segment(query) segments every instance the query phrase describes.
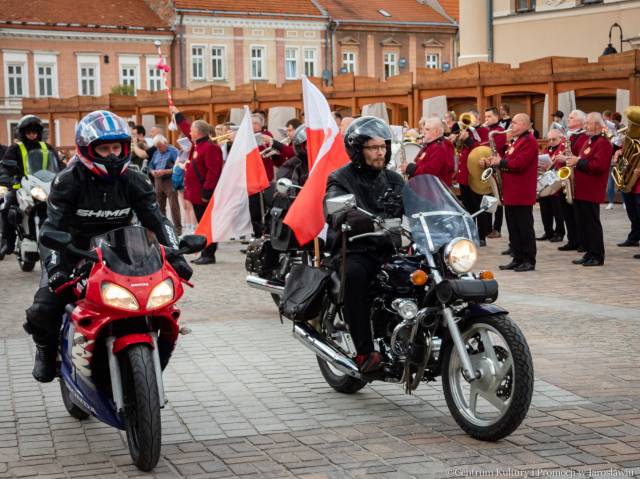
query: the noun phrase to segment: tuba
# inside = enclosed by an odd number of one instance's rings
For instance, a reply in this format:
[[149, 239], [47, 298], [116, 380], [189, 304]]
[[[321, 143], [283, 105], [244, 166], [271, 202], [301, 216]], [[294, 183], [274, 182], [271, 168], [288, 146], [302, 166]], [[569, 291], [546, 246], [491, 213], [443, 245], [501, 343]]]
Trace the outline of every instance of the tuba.
[[[569, 204], [573, 204], [574, 190], [575, 189], [573, 168], [568, 166], [564, 166], [557, 171], [558, 177], [562, 183], [562, 187], [564, 191], [565, 195], [565, 201]], [[565, 138], [565, 150], [564, 148], [565, 155], [572, 156], [571, 144], [569, 134]]]
[[640, 167], [640, 106], [630, 106], [625, 109], [624, 114], [628, 122], [628, 126], [624, 129], [618, 130], [619, 134], [626, 129], [626, 130], [621, 153], [616, 164], [612, 169], [611, 174], [617, 188], [626, 193], [628, 193], [632, 191], [640, 175], [634, 171]]

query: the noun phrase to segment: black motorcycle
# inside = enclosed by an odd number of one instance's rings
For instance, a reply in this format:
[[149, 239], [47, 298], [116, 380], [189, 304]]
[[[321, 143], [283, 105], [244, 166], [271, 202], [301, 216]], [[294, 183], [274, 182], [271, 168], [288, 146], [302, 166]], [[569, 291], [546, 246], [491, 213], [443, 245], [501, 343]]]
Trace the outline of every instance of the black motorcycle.
[[246, 278], [248, 286], [270, 293], [274, 302], [278, 306], [285, 284], [285, 279], [295, 264], [311, 264], [314, 256], [313, 244], [302, 247], [298, 244], [292, 231], [283, 221], [286, 214], [301, 187], [293, 184], [288, 178], [282, 178], [277, 181], [275, 186], [276, 192], [272, 201], [273, 205], [269, 209], [269, 234], [251, 241], [247, 248], [245, 268], [249, 274]]
[[[341, 307], [342, 287], [340, 266], [324, 269], [327, 278], [321, 290], [318, 312], [312, 321], [293, 321], [293, 335], [315, 353], [322, 374], [329, 385], [339, 392], [352, 394], [374, 380], [402, 383], [407, 394], [415, 390], [422, 381], [433, 381], [441, 375], [444, 393], [449, 410], [462, 429], [477, 439], [493, 441], [506, 437], [519, 427], [528, 412], [533, 392], [534, 376], [532, 358], [524, 335], [505, 310], [494, 304], [498, 294], [498, 284], [490, 272], [471, 273], [477, 258], [478, 233], [472, 217], [464, 210], [440, 181], [431, 175], [421, 175], [409, 181], [403, 191], [404, 223], [393, 226], [372, 214], [358, 208], [373, 219], [378, 231], [350, 238], [349, 241], [368, 236], [403, 236], [405, 246], [396, 246], [394, 255], [382, 265], [370, 288], [372, 300], [371, 319], [375, 347], [383, 357], [383, 368], [369, 375], [362, 374], [354, 360], [356, 353]], [[333, 214], [357, 207], [353, 194], [327, 200], [328, 213]], [[481, 211], [490, 211], [497, 206], [494, 197], [484, 197]], [[348, 240], [344, 234], [343, 251]]]

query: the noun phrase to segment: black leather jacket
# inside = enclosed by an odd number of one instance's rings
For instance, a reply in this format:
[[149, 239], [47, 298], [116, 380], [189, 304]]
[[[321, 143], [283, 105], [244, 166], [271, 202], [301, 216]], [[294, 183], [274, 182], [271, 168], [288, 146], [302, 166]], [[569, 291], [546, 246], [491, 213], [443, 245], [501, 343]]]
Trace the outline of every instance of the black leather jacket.
[[[401, 175], [385, 168], [379, 172], [366, 167], [358, 167], [355, 163], [350, 163], [333, 172], [329, 177], [325, 199], [353, 193], [356, 199], [357, 206], [382, 218], [401, 218], [403, 213], [402, 202], [397, 200], [394, 205], [382, 199], [386, 196], [393, 195], [400, 196], [404, 185], [404, 181]], [[383, 238], [366, 238], [350, 243], [349, 250], [360, 250], [375, 251], [381, 248], [385, 249], [389, 242]], [[333, 216], [328, 215], [327, 219], [331, 228], [338, 229], [340, 224], [344, 221], [344, 213]]]
[[276, 179], [287, 178], [291, 180], [294, 185], [303, 186], [308, 178], [309, 172], [308, 163], [307, 159], [301, 159], [297, 155], [290, 158], [282, 165], [277, 169]]
[[[0, 157], [0, 173], [8, 174], [10, 176], [14, 176], [18, 181], [25, 175], [22, 156], [19, 145], [14, 143], [6, 149], [4, 155]], [[34, 150], [41, 150], [41, 144], [37, 141], [30, 141], [26, 140], [23, 143], [28, 153]], [[48, 151], [52, 153], [58, 163], [59, 159], [56, 150], [51, 145], [47, 143]], [[17, 167], [13, 168], [8, 166], [3, 162], [6, 160], [11, 161], [15, 161]]]
[[[58, 174], [52, 185], [48, 201], [47, 216], [41, 231], [64, 231], [72, 234], [74, 246], [84, 249], [89, 249], [91, 237], [131, 224], [134, 212], [142, 224], [154, 233], [161, 244], [174, 248], [178, 248], [178, 238], [173, 224], [160, 212], [153, 186], [147, 176], [135, 171], [129, 170], [115, 181], [109, 181], [98, 178], [75, 158], [68, 168]], [[49, 275], [57, 268], [69, 272], [75, 266], [68, 259], [40, 245], [40, 253]]]

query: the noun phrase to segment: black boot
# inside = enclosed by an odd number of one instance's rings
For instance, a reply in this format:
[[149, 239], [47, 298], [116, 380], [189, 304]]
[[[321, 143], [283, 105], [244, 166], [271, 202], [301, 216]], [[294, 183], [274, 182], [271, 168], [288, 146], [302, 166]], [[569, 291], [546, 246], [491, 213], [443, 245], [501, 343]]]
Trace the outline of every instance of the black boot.
[[50, 382], [56, 377], [56, 362], [57, 348], [55, 344], [43, 344], [36, 342], [36, 351], [34, 367], [32, 373], [34, 377], [37, 381], [45, 383]]

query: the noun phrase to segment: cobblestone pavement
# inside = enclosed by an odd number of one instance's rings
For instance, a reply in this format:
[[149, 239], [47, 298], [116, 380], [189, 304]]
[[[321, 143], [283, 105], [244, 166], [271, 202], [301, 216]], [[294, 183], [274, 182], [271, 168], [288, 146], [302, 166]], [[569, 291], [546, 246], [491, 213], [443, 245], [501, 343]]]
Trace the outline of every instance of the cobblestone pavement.
[[506, 239], [492, 240], [482, 252], [481, 266], [495, 271], [501, 287], [500, 304], [507, 308], [523, 329], [531, 347], [537, 374], [533, 404], [524, 424], [507, 439], [493, 444], [472, 440], [459, 429], [448, 412], [439, 383], [421, 385], [414, 396], [405, 396], [400, 385], [375, 384], [350, 397], [336, 393], [325, 384], [312, 355], [290, 336], [290, 323], [280, 324], [270, 296], [244, 287], [243, 257], [237, 244], [222, 245], [217, 265], [198, 268], [194, 280], [197, 286], [182, 302], [183, 316], [194, 333], [182, 337], [165, 376], [168, 404], [163, 413], [163, 445], [161, 461], [152, 475], [141, 474], [131, 464], [123, 434], [92, 419], [79, 422], [66, 414], [56, 383], [40, 385], [31, 378], [32, 345], [19, 326], [37, 283], [38, 273], [21, 273], [12, 257], [0, 264], [0, 479], [33, 476], [56, 478], [95, 477], [274, 477], [344, 478], [359, 477], [555, 477], [640, 477], [640, 353], [635, 341], [640, 335], [640, 261], [631, 258], [638, 248], [616, 248], [615, 243], [625, 238], [629, 223], [619, 205], [612, 211], [602, 211], [606, 233], [607, 261], [604, 268], [586, 268], [569, 263], [576, 255], [558, 252], [554, 243], [539, 243], [537, 272], [522, 274], [496, 271]]

